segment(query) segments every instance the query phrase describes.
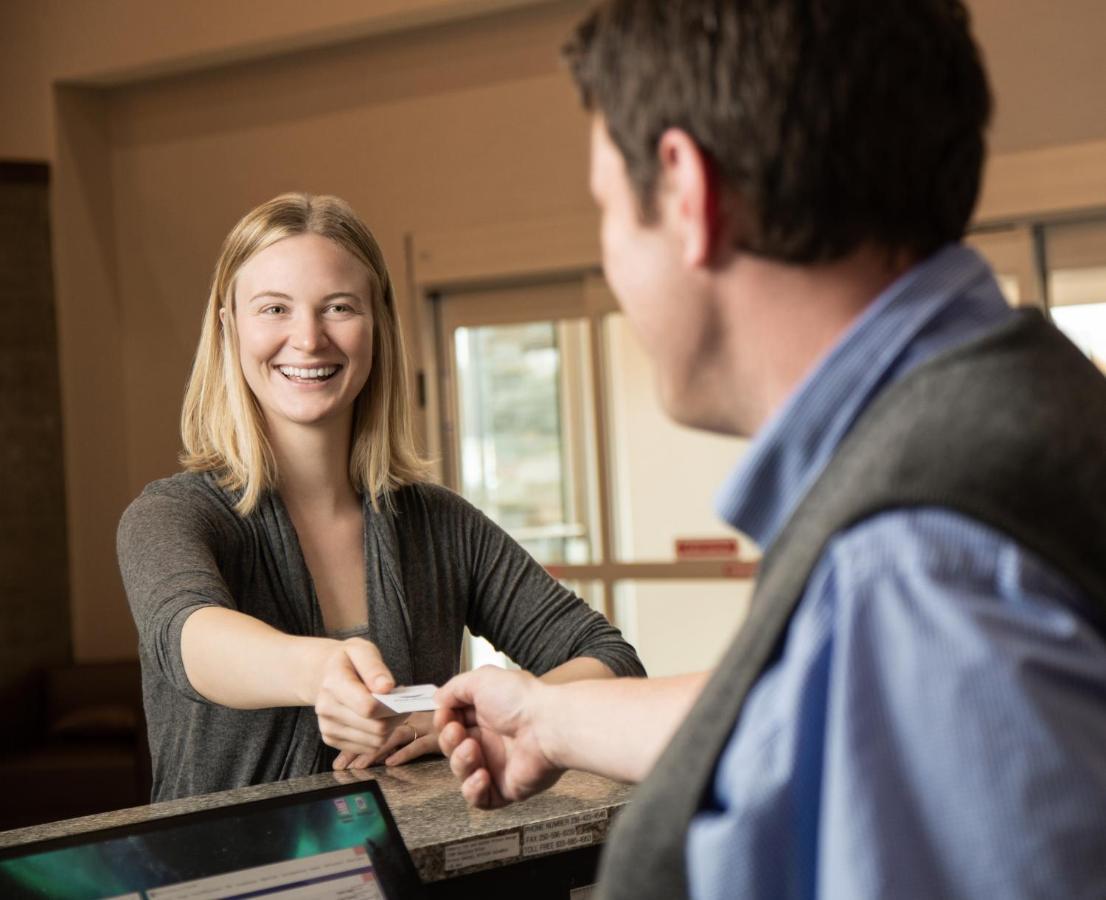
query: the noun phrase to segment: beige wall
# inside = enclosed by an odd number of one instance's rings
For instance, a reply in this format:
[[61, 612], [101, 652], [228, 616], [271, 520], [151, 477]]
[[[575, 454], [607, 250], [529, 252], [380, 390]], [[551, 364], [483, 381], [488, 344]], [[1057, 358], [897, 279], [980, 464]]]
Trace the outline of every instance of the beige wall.
[[[115, 84], [308, 47], [316, 47], [435, 22], [552, 2], [548, 0], [318, 0], [306, 5], [298, 0], [267, 0], [263, 5], [245, 0], [94, 0], [3, 0], [0, 13], [0, 158], [53, 159], [53, 117], [49, 95], [53, 82]], [[1106, 33], [1106, 4], [1094, 0], [968, 0], [1000, 100], [992, 142], [998, 153], [1106, 138], [1106, 67], [1101, 64], [1101, 36]]]
[[[242, 211], [279, 191], [296, 188], [339, 193], [349, 198], [375, 229], [401, 287], [407, 284], [405, 236], [587, 213], [585, 123], [554, 52], [586, 0], [268, 0], [263, 18], [247, 0], [4, 0], [0, 13], [0, 158], [38, 158], [54, 163], [54, 231], [64, 412], [74, 641], [79, 659], [132, 656], [135, 642], [115, 569], [114, 527], [120, 511], [145, 482], [175, 469], [176, 416], [217, 244]], [[1086, 166], [1106, 174], [1106, 67], [1097, 62], [1094, 36], [1106, 33], [1106, 5], [1094, 0], [972, 0], [1000, 104], [992, 143], [1003, 160], [1059, 145], [1079, 144]], [[1013, 208], [1001, 178], [985, 208]]]
[[309, 5], [297, 0], [157, 0], [3, 0], [0, 11], [0, 158], [52, 159], [54, 154], [54, 117], [50, 97], [53, 84], [113, 85], [312, 47], [326, 46], [425, 25], [546, 3], [551, 0], [314, 0]]
[[23, 159], [48, 160], [53, 158], [51, 127], [53, 113], [50, 93], [51, 73], [47, 64], [39, 7], [31, 0], [15, 0], [0, 3], [0, 159]]
[[991, 137], [992, 148], [997, 154], [1098, 140], [1106, 137], [1106, 68], [1101, 50], [1106, 32], [1106, 4], [1098, 0], [968, 0], [996, 94], [997, 106]]
[[[94, 0], [3, 0], [0, 13], [0, 158], [54, 159], [52, 85], [57, 82], [72, 84], [116, 84], [310, 47], [318, 47], [451, 19], [478, 16], [519, 7], [547, 4], [557, 0], [316, 0], [308, 5], [296, 0], [268, 0], [263, 5], [247, 0]], [[1106, 33], [1106, 4], [1094, 0], [968, 0], [1000, 101], [991, 143], [999, 153], [1106, 138], [1106, 66], [1101, 65], [1101, 36]]]

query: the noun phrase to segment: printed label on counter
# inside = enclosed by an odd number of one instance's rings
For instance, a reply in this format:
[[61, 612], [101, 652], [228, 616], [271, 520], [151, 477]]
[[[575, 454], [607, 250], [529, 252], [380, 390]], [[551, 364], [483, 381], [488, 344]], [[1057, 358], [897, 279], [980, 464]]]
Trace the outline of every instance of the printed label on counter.
[[579, 827], [606, 820], [609, 812], [604, 809], [579, 814], [559, 820], [533, 824], [523, 828], [522, 849], [523, 856], [560, 852], [596, 843], [595, 830]]
[[514, 833], [463, 842], [446, 846], [444, 854], [444, 866], [447, 871], [481, 864], [492, 861], [518, 857], [520, 852], [520, 835], [516, 832]]

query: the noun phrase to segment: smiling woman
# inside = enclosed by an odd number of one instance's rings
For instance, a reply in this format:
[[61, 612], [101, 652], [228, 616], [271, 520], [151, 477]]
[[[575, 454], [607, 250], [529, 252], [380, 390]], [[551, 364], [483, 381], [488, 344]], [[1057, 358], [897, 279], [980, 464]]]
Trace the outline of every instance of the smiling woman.
[[401, 684], [442, 683], [457, 672], [465, 625], [549, 681], [644, 674], [636, 653], [605, 619], [556, 582], [498, 527], [458, 496], [428, 483], [411, 437], [402, 338], [391, 281], [375, 239], [344, 202], [334, 198], [288, 193], [248, 213], [229, 234], [218, 262], [182, 415], [184, 473], [149, 484], [123, 515], [118, 534], [119, 563], [138, 631], [157, 800], [298, 776], [329, 768], [402, 763], [439, 748], [428, 713], [398, 717], [372, 696]]
[[[233, 310], [234, 327], [238, 334], [239, 357], [245, 379], [264, 414], [270, 431], [285, 422], [305, 425], [333, 419], [342, 428], [371, 372], [373, 352], [373, 280], [364, 265], [331, 240], [311, 233], [287, 238], [260, 251], [243, 266], [238, 275], [238, 292], [246, 299]], [[226, 307], [220, 310], [221, 324], [226, 328]]]

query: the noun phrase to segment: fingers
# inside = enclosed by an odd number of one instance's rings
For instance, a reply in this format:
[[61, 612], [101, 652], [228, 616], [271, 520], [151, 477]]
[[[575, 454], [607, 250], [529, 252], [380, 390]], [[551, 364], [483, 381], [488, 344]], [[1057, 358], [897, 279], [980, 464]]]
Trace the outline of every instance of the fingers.
[[[483, 668], [472, 672], [464, 673], [453, 678], [435, 692], [434, 698], [438, 705], [433, 715], [433, 728], [440, 734], [445, 731], [450, 723], [458, 723], [462, 726], [460, 732], [463, 737], [464, 727], [476, 725], [476, 712], [474, 699], [478, 680], [482, 679]], [[448, 749], [442, 744], [443, 753], [449, 755], [452, 748]]]
[[418, 738], [417, 730], [409, 723], [404, 723], [394, 729], [387, 739], [377, 752], [375, 762], [381, 762], [388, 756], [400, 748], [408, 745]]
[[450, 769], [457, 778], [463, 782], [478, 770], [485, 769], [487, 765], [482, 748], [477, 738], [466, 736], [449, 755]]
[[483, 753], [478, 740], [465, 734], [463, 738], [448, 755], [451, 771], [461, 782], [461, 794], [469, 805], [482, 809], [493, 809], [505, 804], [494, 787], [490, 773], [485, 767]]
[[386, 758], [383, 763], [388, 766], [396, 766], [405, 764], [425, 755], [438, 752], [439, 748], [437, 734], [428, 734], [420, 737], [401, 747]]
[[334, 770], [356, 769], [367, 768], [383, 760], [386, 765], [391, 766], [403, 765], [422, 756], [439, 751], [438, 738], [434, 733], [418, 737], [411, 726], [404, 725], [393, 732], [384, 746], [376, 752], [360, 753], [350, 750], [344, 750], [337, 755], [332, 766]]
[[358, 753], [354, 751], [342, 750], [335, 759], [332, 765], [333, 771], [358, 770], [365, 769], [374, 765], [376, 760], [379, 756], [379, 752], [363, 753]]
[[439, 707], [435, 715], [435, 723], [439, 715], [459, 708], [472, 707], [476, 680], [480, 675], [480, 670], [463, 673], [454, 677], [435, 692], [434, 698]]
[[461, 783], [461, 794], [471, 806], [482, 809], [495, 809], [508, 804], [491, 773], [492, 763], [502, 764], [502, 760], [492, 760], [496, 756], [494, 744], [486, 749], [481, 740], [491, 737], [475, 727], [466, 730], [459, 722], [452, 722], [439, 735], [439, 743], [442, 751], [448, 758], [451, 770]]
[[505, 801], [496, 788], [488, 770], [480, 768], [461, 784], [461, 793], [468, 804], [479, 809], [495, 809], [507, 805]]
[[315, 710], [318, 715], [334, 719], [352, 727], [360, 723], [392, 716], [393, 712], [373, 698], [371, 694], [351, 672], [348, 678], [335, 678], [328, 682], [326, 691], [316, 700]]
[[370, 780], [374, 776], [368, 768], [349, 768], [341, 770], [336, 770], [331, 774], [336, 782], [342, 784], [350, 784]]
[[[387, 719], [359, 719], [339, 710], [339, 717], [319, 713], [317, 717], [321, 737], [324, 743], [341, 751], [348, 751], [358, 754], [367, 753], [375, 756], [388, 746], [395, 731], [405, 724], [405, 717], [394, 717]], [[410, 740], [410, 732], [406, 738]]]
[[466, 729], [460, 722], [455, 721], [447, 724], [444, 728], [439, 731], [438, 736], [439, 744], [442, 752], [445, 756], [450, 757], [459, 745], [468, 735]]
[[[348, 724], [352, 724], [351, 719], [387, 718], [394, 715], [393, 711], [375, 699], [370, 691], [387, 692], [394, 688], [394, 681], [382, 662], [375, 669], [371, 660], [380, 659], [376, 649], [370, 642], [361, 641], [364, 646], [355, 646], [348, 641], [341, 644], [341, 652], [335, 657], [323, 682], [315, 703], [316, 711], [321, 714], [346, 719]], [[365, 677], [376, 680], [370, 687]], [[343, 716], [340, 710], [348, 710], [348, 715]]]
[[395, 685], [395, 680], [384, 662], [376, 645], [362, 638], [354, 638], [343, 642], [347, 655], [362, 683], [372, 691], [383, 693], [391, 691]]

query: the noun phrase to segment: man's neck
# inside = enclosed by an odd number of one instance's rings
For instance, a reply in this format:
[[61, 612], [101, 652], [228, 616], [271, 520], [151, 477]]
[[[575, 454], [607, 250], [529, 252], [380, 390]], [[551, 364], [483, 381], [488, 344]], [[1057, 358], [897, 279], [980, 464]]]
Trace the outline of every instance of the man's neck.
[[746, 255], [737, 258], [720, 277], [718, 291], [726, 324], [727, 357], [736, 363], [727, 376], [733, 380], [735, 403], [730, 424], [736, 433], [754, 435], [788, 399], [822, 358], [836, 345], [869, 305], [916, 262], [905, 254], [893, 255], [883, 248], [863, 247], [844, 259], [830, 263], [805, 266], [786, 265]]

